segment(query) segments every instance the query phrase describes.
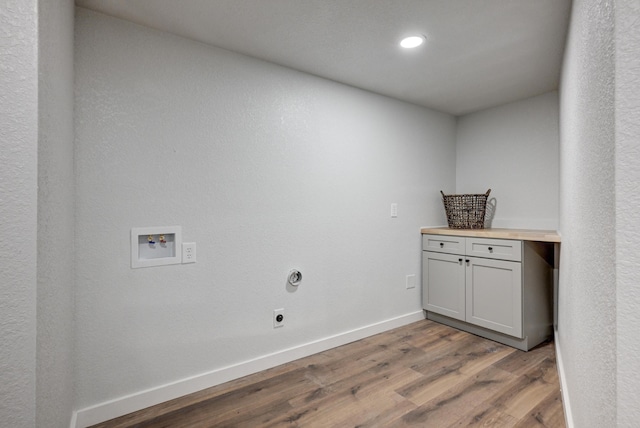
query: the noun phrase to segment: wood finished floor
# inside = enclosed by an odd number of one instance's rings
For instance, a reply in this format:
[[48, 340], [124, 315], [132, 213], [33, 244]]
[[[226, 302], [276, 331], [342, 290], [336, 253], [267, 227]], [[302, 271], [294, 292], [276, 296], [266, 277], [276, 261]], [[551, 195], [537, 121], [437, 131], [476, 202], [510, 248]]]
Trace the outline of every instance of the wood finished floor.
[[428, 427], [538, 427], [563, 428], [565, 424], [553, 343], [545, 343], [526, 353], [431, 321], [424, 320], [214, 387], [94, 426], [103, 428], [132, 427], [395, 427], [415, 426]]

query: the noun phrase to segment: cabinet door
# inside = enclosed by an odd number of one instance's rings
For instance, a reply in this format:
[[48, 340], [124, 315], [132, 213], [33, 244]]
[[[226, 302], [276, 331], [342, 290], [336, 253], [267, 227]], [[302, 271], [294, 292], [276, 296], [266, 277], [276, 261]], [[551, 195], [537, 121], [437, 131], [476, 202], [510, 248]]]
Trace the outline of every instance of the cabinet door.
[[521, 263], [509, 261], [467, 257], [469, 261], [466, 265], [466, 321], [474, 324], [516, 337], [522, 338], [522, 284]]
[[465, 320], [465, 272], [463, 256], [423, 251], [423, 306], [426, 310], [460, 320]]

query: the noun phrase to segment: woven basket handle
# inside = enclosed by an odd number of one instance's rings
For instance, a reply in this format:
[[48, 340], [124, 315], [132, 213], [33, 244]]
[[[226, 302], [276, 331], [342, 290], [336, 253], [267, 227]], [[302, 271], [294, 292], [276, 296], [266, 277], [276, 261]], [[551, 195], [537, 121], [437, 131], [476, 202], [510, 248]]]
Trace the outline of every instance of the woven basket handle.
[[[491, 189], [488, 189], [486, 193], [485, 192], [485, 196], [487, 196], [488, 197], [491, 191]], [[445, 195], [441, 189], [440, 193], [441, 193], [444, 198], [445, 196]]]

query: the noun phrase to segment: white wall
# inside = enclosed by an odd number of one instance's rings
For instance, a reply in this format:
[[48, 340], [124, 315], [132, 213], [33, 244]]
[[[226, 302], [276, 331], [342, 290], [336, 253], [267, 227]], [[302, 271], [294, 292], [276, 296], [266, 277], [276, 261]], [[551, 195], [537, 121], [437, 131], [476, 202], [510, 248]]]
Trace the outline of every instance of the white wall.
[[[420, 226], [445, 222], [438, 190], [452, 191], [455, 178], [455, 121], [453, 117], [80, 9], [76, 17], [76, 74], [77, 248], [78, 407], [85, 407], [180, 379], [421, 310], [419, 289], [405, 290], [405, 275], [420, 274]], [[184, 240], [197, 242], [197, 264], [130, 269], [129, 233], [132, 226], [182, 225]], [[296, 292], [284, 287], [288, 270], [295, 267], [303, 271], [303, 281]], [[286, 327], [273, 330], [272, 310], [285, 307]], [[399, 217], [389, 218], [390, 203], [399, 203]]]
[[612, 1], [574, 0], [561, 81], [561, 133], [560, 230], [562, 234], [562, 249], [560, 275], [558, 336], [559, 362], [565, 373], [567, 407], [576, 427], [616, 427], [616, 211], [614, 104], [614, 57], [613, 6]]
[[36, 0], [0, 0], [0, 93], [0, 220], [0, 235], [2, 239], [0, 250], [0, 424], [4, 427], [26, 428], [35, 426], [36, 311], [37, 217], [37, 166], [38, 112], [37, 13]]
[[459, 117], [457, 122], [456, 167], [456, 193], [483, 193], [492, 188], [488, 212], [493, 212], [492, 227], [530, 228], [537, 229], [557, 229], [559, 212], [559, 104], [557, 91]]
[[74, 7], [73, 0], [39, 0], [39, 76], [38, 197], [37, 338], [36, 405], [36, 420], [39, 427], [68, 427], [75, 399], [73, 391], [74, 377], [74, 309], [73, 305], [74, 279], [74, 207], [73, 128], [73, 29]]
[[638, 405], [638, 385], [640, 385], [640, 340], [638, 336], [638, 327], [640, 323], [640, 259], [640, 187], [640, 119], [640, 57], [638, 53], [640, 49], [640, 1], [618, 1], [615, 7], [615, 30], [616, 50], [615, 79], [616, 161], [615, 165], [616, 207], [616, 319], [617, 357], [616, 366], [617, 425], [623, 427], [630, 427], [638, 424], [640, 417], [640, 409]]

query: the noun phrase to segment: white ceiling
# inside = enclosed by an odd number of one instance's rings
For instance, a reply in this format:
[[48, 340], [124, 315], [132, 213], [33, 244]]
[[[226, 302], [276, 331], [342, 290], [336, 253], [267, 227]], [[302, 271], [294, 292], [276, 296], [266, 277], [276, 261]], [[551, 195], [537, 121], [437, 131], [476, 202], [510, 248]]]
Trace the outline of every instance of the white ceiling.
[[[364, 89], [449, 113], [459, 115], [529, 97], [557, 89], [571, 0], [76, 0], [77, 5], [150, 27], [162, 30]], [[397, 46], [403, 36], [423, 33], [429, 41], [422, 47], [408, 51]]]

